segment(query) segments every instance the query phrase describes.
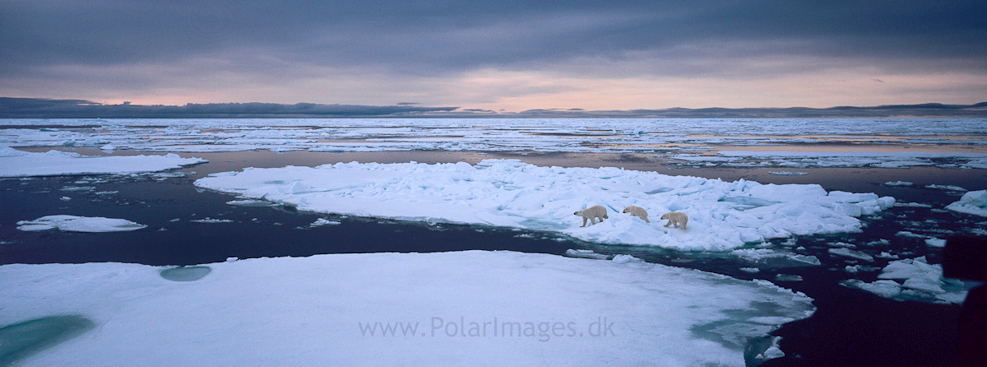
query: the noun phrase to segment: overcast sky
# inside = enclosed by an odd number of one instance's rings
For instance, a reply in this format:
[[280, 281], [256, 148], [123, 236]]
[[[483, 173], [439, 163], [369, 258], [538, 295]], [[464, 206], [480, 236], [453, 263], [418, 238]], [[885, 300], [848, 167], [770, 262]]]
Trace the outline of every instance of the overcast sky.
[[550, 108], [604, 110], [723, 107], [818, 107], [936, 102], [961, 104], [987, 101], [987, 0], [948, 0], [666, 1], [518, 1], [298, 0], [260, 1], [94, 0], [84, 1], [0, 0], [0, 96], [86, 99], [106, 103], [165, 104], [247, 102], [394, 105], [401, 103], [510, 111]]

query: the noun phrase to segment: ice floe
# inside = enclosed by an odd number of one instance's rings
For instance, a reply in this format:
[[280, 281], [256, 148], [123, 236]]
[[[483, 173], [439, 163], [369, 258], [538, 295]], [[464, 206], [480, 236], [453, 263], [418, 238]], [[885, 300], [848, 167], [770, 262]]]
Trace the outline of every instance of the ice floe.
[[40, 231], [57, 229], [62, 231], [83, 232], [111, 232], [132, 231], [145, 228], [147, 226], [124, 219], [97, 217], [86, 217], [70, 215], [51, 215], [32, 220], [17, 221], [18, 229], [24, 231]]
[[[892, 206], [895, 199], [868, 193], [827, 192], [819, 185], [767, 185], [744, 180], [733, 182], [606, 167], [597, 169], [535, 166], [512, 160], [485, 160], [475, 166], [463, 162], [452, 164], [418, 164], [341, 163], [316, 167], [249, 168], [242, 171], [218, 173], [195, 181], [198, 187], [237, 194], [243, 199], [262, 199], [295, 207], [306, 211], [432, 222], [451, 222], [560, 232], [580, 239], [602, 243], [662, 246], [675, 249], [725, 250], [772, 238], [823, 233], [855, 232], [861, 229], [859, 216], [872, 214]], [[658, 221], [648, 224], [620, 211], [630, 205], [640, 206], [656, 217], [671, 211], [685, 212], [689, 217], [688, 230], [663, 227]], [[595, 225], [580, 227], [580, 219], [572, 212], [595, 205], [607, 207], [609, 219]]]
[[[389, 253], [322, 255], [304, 258], [266, 258], [208, 264], [209, 273], [202, 267], [173, 270], [134, 264], [106, 263], [29, 265], [17, 264], [0, 266], [0, 327], [52, 315], [79, 314], [92, 321], [95, 330], [17, 362], [22, 366], [82, 365], [252, 365], [262, 361], [285, 366], [354, 365], [543, 365], [547, 356], [557, 365], [620, 365], [745, 366], [745, 350], [766, 359], [782, 355], [776, 344], [759, 345], [779, 325], [808, 317], [815, 311], [810, 298], [764, 281], [745, 281], [715, 274], [636, 261], [620, 262], [512, 252], [469, 251], [448, 253], [404, 254]], [[162, 279], [176, 274], [179, 281]]]
[[841, 282], [842, 285], [867, 291], [883, 297], [898, 300], [911, 300], [940, 303], [961, 303], [965, 298], [967, 291], [963, 281], [943, 278], [942, 266], [938, 264], [928, 264], [925, 256], [916, 258], [893, 261], [886, 266], [878, 276], [879, 280], [872, 282], [867, 282], [857, 279], [852, 279]]
[[127, 174], [161, 171], [206, 162], [198, 158], [184, 158], [175, 154], [144, 156], [85, 156], [75, 153], [62, 152], [53, 150], [46, 153], [33, 153], [16, 150], [6, 146], [0, 145], [0, 177], [52, 176], [58, 175], [105, 174]]
[[980, 216], [987, 216], [987, 190], [981, 190], [977, 191], [971, 191], [964, 194], [959, 201], [950, 204], [945, 208], [953, 211]]

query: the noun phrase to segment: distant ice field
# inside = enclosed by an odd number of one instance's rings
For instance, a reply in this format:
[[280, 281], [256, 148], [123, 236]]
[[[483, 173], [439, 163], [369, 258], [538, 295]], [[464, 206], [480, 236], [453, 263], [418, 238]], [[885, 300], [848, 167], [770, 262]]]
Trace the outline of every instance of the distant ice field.
[[[0, 145], [19, 147], [53, 146], [99, 148], [109, 152], [120, 150], [175, 152], [227, 152], [265, 149], [273, 151], [356, 152], [431, 150], [448, 151], [518, 151], [596, 153], [647, 153], [669, 158], [678, 164], [694, 166], [839, 167], [887, 167], [904, 168], [917, 165], [953, 168], [987, 168], [987, 119], [969, 118], [964, 119], [896, 118], [892, 119], [182, 119], [178, 120], [134, 119], [88, 120], [84, 119], [26, 120], [12, 119], [0, 120]], [[815, 159], [817, 147], [833, 143], [874, 151], [870, 154], [844, 155], [822, 154], [825, 158]], [[732, 153], [724, 156], [716, 151], [747, 151], [743, 147], [772, 147], [807, 151], [809, 155]], [[907, 149], [889, 155], [883, 148], [897, 146]]]

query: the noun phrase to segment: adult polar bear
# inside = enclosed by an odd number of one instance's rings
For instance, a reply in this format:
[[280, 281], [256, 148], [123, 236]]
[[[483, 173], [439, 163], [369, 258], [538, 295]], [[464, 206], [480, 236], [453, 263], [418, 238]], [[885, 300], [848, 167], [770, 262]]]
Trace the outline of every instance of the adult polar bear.
[[673, 227], [679, 228], [679, 226], [682, 230], [686, 230], [686, 226], [688, 221], [688, 217], [685, 213], [679, 212], [669, 212], [662, 215], [660, 219], [670, 221], [663, 227], [675, 226]]
[[575, 216], [582, 216], [583, 222], [581, 227], [585, 227], [588, 220], [592, 223], [590, 224], [595, 226], [597, 218], [601, 223], [605, 219], [609, 219], [606, 208], [600, 205], [596, 205], [589, 208], [584, 209], [573, 212]]

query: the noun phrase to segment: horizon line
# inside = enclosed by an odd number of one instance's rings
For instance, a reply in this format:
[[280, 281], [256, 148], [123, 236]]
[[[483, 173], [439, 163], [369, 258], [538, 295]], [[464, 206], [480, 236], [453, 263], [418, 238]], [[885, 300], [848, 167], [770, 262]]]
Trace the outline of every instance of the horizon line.
[[0, 118], [250, 118], [498, 118], [776, 118], [931, 117], [987, 117], [987, 102], [966, 105], [935, 103], [878, 105], [874, 106], [838, 106], [821, 108], [809, 107], [760, 107], [738, 108], [715, 107], [693, 108], [678, 107], [655, 109], [607, 110], [589, 110], [578, 108], [553, 108], [531, 109], [518, 112], [508, 112], [447, 106], [430, 107], [408, 102], [385, 106], [368, 105], [300, 103], [290, 104], [257, 102], [189, 103], [183, 105], [142, 105], [125, 102], [118, 104], [105, 104], [89, 100], [16, 97], [0, 97]]

